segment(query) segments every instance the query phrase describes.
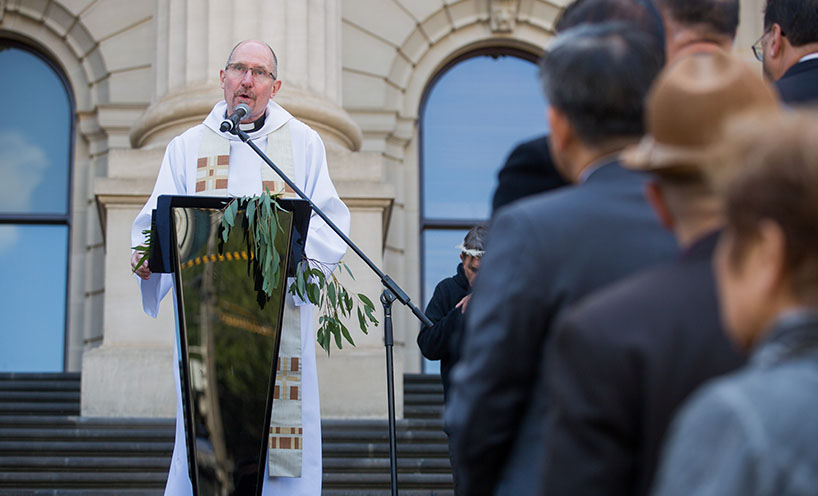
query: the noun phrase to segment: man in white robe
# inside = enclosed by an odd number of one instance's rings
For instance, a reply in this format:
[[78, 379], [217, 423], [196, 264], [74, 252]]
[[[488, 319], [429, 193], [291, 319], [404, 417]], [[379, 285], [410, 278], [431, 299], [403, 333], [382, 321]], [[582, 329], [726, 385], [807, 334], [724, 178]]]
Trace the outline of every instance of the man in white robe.
[[[286, 190], [283, 183], [249, 146], [233, 135], [219, 132], [219, 124], [240, 103], [248, 104], [252, 112], [240, 123], [255, 144], [267, 154], [345, 233], [349, 228], [349, 211], [339, 198], [329, 177], [324, 146], [318, 134], [271, 100], [282, 86], [277, 77], [277, 60], [271, 48], [261, 41], [244, 41], [234, 48], [220, 77], [225, 99], [217, 104], [203, 122], [173, 139], [168, 145], [152, 195], [134, 222], [132, 233], [132, 246], [144, 244], [143, 230], [150, 228], [150, 215], [160, 194], [184, 195], [203, 194], [210, 196], [244, 196], [261, 194], [265, 186], [274, 192]], [[300, 359], [301, 391], [299, 397], [303, 435], [301, 456], [289, 476], [270, 476], [272, 466], [275, 473], [279, 469], [269, 455], [265, 464], [264, 495], [317, 496], [321, 493], [322, 464], [319, 397], [314, 343], [313, 306], [288, 297], [288, 307], [299, 306], [301, 311], [294, 310], [296, 322], [300, 318]], [[178, 365], [174, 359], [174, 375], [177, 399], [176, 437], [165, 496], [188, 496], [192, 491], [188, 469]], [[308, 258], [332, 264], [340, 260], [346, 250], [346, 244], [314, 213], [311, 217], [305, 250]], [[172, 274], [151, 274], [146, 264], [138, 267], [139, 253], [132, 253], [131, 263], [139, 278], [144, 311], [155, 318], [161, 300], [172, 287]]]

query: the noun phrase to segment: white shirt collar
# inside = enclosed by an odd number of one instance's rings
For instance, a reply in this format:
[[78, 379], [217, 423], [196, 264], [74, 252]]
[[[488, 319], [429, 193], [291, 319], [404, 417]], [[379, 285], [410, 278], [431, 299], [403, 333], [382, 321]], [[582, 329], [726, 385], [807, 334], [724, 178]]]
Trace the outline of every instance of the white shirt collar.
[[607, 154], [599, 158], [591, 164], [584, 169], [580, 175], [579, 184], [586, 182], [591, 175], [602, 167], [612, 162], [619, 152]]
[[809, 60], [818, 59], [818, 52], [814, 52], [806, 55], [799, 60], [799, 63], [804, 62]]

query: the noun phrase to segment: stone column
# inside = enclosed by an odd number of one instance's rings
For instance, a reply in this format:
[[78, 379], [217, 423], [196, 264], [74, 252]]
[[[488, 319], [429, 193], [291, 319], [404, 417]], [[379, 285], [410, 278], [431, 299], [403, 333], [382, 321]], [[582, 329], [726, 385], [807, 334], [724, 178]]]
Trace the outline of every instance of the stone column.
[[[166, 298], [156, 321], [142, 314], [137, 284], [128, 272], [130, 225], [151, 191], [166, 143], [184, 130], [200, 122], [222, 95], [218, 76], [232, 47], [243, 39], [260, 39], [269, 43], [277, 52], [282, 89], [275, 100], [321, 134], [327, 149], [330, 172], [338, 190], [352, 211], [353, 239], [360, 243], [375, 262], [381, 265], [383, 241], [394, 194], [384, 182], [380, 159], [358, 152], [362, 138], [360, 129], [341, 106], [341, 79], [340, 0], [157, 0], [153, 98], [150, 106], [130, 129], [131, 149], [118, 151], [109, 157], [108, 177], [97, 181], [95, 190], [105, 235], [106, 265], [103, 345], [85, 355], [83, 366], [82, 415], [129, 416], [172, 416], [174, 411], [173, 384], [170, 369], [174, 328], [172, 299]], [[382, 341], [377, 328], [371, 336], [357, 340], [360, 346], [350, 355], [335, 355], [327, 361], [319, 354], [319, 373], [322, 389], [322, 411], [325, 416], [385, 416], [384, 381], [371, 381], [371, 376], [383, 377]], [[351, 252], [347, 257], [359, 280], [348, 284], [353, 293], [364, 292], [377, 302], [380, 287]], [[382, 407], [373, 405], [372, 398], [377, 397]], [[357, 327], [357, 318], [348, 327]]]

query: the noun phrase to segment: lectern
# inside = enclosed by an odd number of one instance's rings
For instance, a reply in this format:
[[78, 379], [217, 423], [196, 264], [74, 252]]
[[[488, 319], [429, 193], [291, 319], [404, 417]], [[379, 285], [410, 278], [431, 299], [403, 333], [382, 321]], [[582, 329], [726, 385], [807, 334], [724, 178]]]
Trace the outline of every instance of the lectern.
[[[174, 299], [179, 367], [190, 478], [194, 496], [261, 496], [267, 449], [286, 285], [286, 279], [282, 277], [269, 300], [260, 297], [254, 281], [246, 239], [247, 233], [243, 226], [244, 210], [239, 210], [228, 238], [223, 240], [221, 224], [224, 208], [232, 198], [188, 196], [160, 196], [153, 217], [153, 236], [150, 263], [151, 272], [172, 272], [174, 276]], [[294, 275], [296, 265], [303, 255], [311, 208], [305, 200], [279, 200], [279, 230], [274, 246], [280, 257], [279, 274]]]

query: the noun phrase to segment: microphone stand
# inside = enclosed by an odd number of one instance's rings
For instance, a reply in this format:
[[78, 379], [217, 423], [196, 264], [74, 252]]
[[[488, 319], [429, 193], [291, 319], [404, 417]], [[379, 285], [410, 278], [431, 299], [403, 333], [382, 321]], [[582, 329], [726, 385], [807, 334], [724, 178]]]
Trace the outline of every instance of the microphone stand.
[[245, 132], [237, 124], [231, 132], [239, 137], [241, 141], [249, 145], [260, 158], [278, 174], [282, 179], [299, 197], [308, 202], [312, 209], [369, 267], [379, 277], [384, 289], [380, 298], [384, 311], [384, 342], [386, 354], [388, 410], [390, 454], [391, 495], [398, 496], [397, 482], [396, 427], [394, 389], [393, 343], [392, 303], [396, 300], [408, 307], [417, 318], [425, 325], [431, 327], [433, 323], [410, 300], [410, 298], [394, 280], [380, 269], [320, 208], [316, 206], [308, 196], [288, 177], [256, 146]]

